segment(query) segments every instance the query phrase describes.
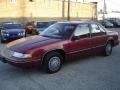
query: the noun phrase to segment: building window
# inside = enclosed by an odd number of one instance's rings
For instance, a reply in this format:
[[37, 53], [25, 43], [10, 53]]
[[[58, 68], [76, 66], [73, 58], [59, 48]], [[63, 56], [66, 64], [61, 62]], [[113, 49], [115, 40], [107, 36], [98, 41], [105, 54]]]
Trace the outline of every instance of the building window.
[[33, 2], [35, 0], [29, 0], [29, 2]]
[[12, 3], [16, 3], [16, 0], [10, 0], [11, 2]]

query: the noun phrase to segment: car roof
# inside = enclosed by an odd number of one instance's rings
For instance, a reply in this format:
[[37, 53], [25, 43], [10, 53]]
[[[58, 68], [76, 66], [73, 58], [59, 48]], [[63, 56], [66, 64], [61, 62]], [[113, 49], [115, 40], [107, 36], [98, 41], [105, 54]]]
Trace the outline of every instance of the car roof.
[[97, 23], [95, 21], [89, 20], [83, 20], [79, 21], [61, 21], [57, 23], [69, 23], [74, 24], [87, 23]]
[[3, 28], [7, 27], [18, 26], [22, 27], [22, 25], [20, 24], [3, 24], [2, 26]]
[[58, 22], [56, 21], [38, 21], [35, 23], [46, 23], [49, 22], [47, 23], [52, 22]]
[[18, 25], [22, 25], [19, 23], [14, 23], [12, 24], [3, 24], [3, 26], [6, 25], [5, 26], [9, 25], [7, 26]]

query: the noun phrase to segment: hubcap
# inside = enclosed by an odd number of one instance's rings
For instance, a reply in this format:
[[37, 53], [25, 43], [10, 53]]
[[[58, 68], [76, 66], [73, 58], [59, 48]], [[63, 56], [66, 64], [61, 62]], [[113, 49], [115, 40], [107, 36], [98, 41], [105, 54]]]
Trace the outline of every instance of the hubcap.
[[109, 55], [111, 54], [112, 48], [111, 44], [108, 44], [106, 47], [106, 54]]
[[51, 57], [49, 61], [49, 65], [48, 65], [50, 70], [53, 71], [55, 71], [59, 69], [61, 62], [59, 57], [53, 57], [52, 58]]

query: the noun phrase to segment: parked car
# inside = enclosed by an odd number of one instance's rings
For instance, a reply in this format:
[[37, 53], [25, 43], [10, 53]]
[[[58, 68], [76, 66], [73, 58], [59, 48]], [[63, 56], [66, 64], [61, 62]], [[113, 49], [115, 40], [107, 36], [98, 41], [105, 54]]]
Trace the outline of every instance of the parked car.
[[107, 20], [104, 20], [100, 23], [106, 28], [110, 28], [114, 27], [114, 24]]
[[4, 42], [5, 41], [18, 39], [24, 37], [25, 37], [26, 33], [25, 35], [25, 29], [20, 25], [22, 24], [3, 24], [1, 30], [0, 31], [1, 35], [0, 33], [1, 37], [0, 35], [1, 39], [1, 42]]
[[118, 19], [108, 19], [109, 22], [113, 23], [114, 27], [120, 27], [120, 20]]
[[2, 28], [2, 24], [0, 22], [0, 31]]
[[39, 34], [42, 32], [51, 25], [57, 22], [55, 21], [38, 21], [40, 22], [36, 22], [36, 29]]
[[11, 21], [7, 21], [5, 22], [1, 22], [2, 26], [4, 24], [14, 24], [16, 22]]
[[0, 29], [2, 29], [2, 26], [5, 24], [13, 24], [15, 22], [9, 21], [7, 22], [0, 22]]
[[0, 52], [1, 60], [10, 64], [21, 67], [29, 67], [42, 66], [45, 71], [49, 73], [54, 73], [60, 70], [64, 61], [76, 60], [88, 55], [96, 53], [101, 53], [107, 56], [111, 55], [113, 47], [119, 44], [118, 35], [118, 33], [114, 31], [110, 31], [106, 29], [99, 24], [95, 22], [91, 21], [69, 21], [67, 22], [59, 22], [54, 24], [49, 27], [39, 35], [37, 35], [20, 39], [9, 43], [10, 44], [7, 44], [6, 48], [1, 50]]

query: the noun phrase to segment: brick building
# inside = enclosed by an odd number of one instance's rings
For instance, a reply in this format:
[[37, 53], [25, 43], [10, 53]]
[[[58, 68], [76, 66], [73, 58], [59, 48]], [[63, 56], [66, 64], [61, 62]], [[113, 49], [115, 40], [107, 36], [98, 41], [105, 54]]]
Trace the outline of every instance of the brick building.
[[[67, 16], [68, 6], [67, 0], [66, 2], [65, 0], [63, 4], [63, 0], [0, 0], [0, 21], [9, 21], [13, 20], [23, 22], [30, 20], [50, 20], [48, 19], [53, 20], [53, 19], [56, 20], [66, 20]], [[70, 2], [70, 15], [71, 19], [77, 19], [77, 20], [82, 18], [83, 20], [83, 18], [88, 19], [96, 19], [97, 17], [97, 5], [94, 3], [86, 3], [74, 2]]]

